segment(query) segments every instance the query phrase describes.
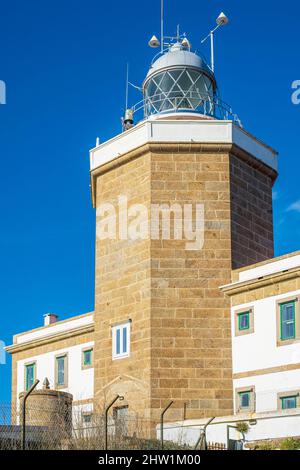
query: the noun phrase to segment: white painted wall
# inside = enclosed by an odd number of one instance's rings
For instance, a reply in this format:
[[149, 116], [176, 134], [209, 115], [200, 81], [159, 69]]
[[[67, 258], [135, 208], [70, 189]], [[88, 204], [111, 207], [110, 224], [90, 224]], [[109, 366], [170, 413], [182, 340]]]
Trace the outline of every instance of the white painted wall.
[[[195, 119], [195, 115], [191, 118], [187, 115], [185, 120], [173, 120], [166, 118], [162, 119], [160, 115], [156, 115], [156, 119], [148, 119], [138, 124], [129, 130], [120, 134], [95, 148], [90, 151], [90, 166], [91, 170], [117, 158], [121, 155], [125, 153], [149, 142], [175, 142], [226, 143], [234, 143], [271, 167], [277, 170], [277, 155], [275, 151], [253, 136], [237, 126], [231, 121]], [[172, 118], [176, 115], [174, 112]]]
[[280, 260], [272, 262], [250, 269], [241, 271], [239, 274], [239, 280], [240, 282], [258, 278], [264, 276], [278, 272], [281, 272], [285, 270], [295, 268], [300, 266], [300, 254], [292, 256], [285, 258]]
[[[233, 370], [233, 374], [253, 371], [300, 363], [300, 343], [277, 346], [277, 334], [276, 305], [277, 301], [284, 301], [285, 298], [300, 295], [300, 289], [286, 294], [273, 296], [248, 303], [235, 306], [231, 310], [232, 346]], [[248, 376], [250, 377], [233, 380], [233, 389], [255, 386], [255, 412], [268, 412], [277, 410], [277, 394], [281, 392], [286, 392], [300, 389], [300, 369], [288, 371]], [[250, 334], [235, 336], [235, 312], [249, 307], [253, 307], [254, 317], [254, 332]], [[237, 404], [234, 402], [234, 409], [237, 410]]]
[[67, 321], [58, 322], [41, 328], [20, 334], [15, 336], [15, 343], [20, 344], [50, 336], [54, 334], [61, 333], [84, 326], [93, 325], [93, 314], [87, 314], [82, 316], [72, 318]]
[[[274, 296], [249, 303], [242, 304], [232, 308], [231, 322], [232, 328], [233, 373], [237, 373], [279, 366], [287, 364], [300, 363], [300, 343], [296, 343], [288, 345], [277, 346], [276, 315], [276, 302], [280, 300], [284, 301], [285, 298], [296, 295], [300, 295], [300, 289], [283, 295]], [[254, 333], [240, 336], [235, 336], [234, 314], [236, 310], [245, 309], [250, 307], [254, 307]], [[299, 376], [299, 387], [300, 385], [300, 372], [298, 372]]]
[[[300, 435], [300, 414], [294, 412], [287, 415], [280, 415], [276, 413], [265, 414], [260, 416], [256, 415], [257, 424], [250, 426], [250, 429], [246, 436], [246, 441], [252, 441], [264, 439], [291, 437]], [[166, 423], [164, 427], [164, 436], [165, 440], [171, 440], [175, 442], [184, 443], [194, 446], [199, 438], [200, 434], [200, 430], [204, 425], [207, 420], [192, 420], [174, 423]], [[228, 426], [236, 426], [238, 420], [236, 416], [229, 416], [222, 418], [217, 418], [212, 424], [207, 427], [206, 433], [208, 442], [215, 442], [227, 444], [227, 438]], [[240, 435], [235, 429], [230, 429], [230, 439], [241, 439]], [[160, 438], [160, 430], [158, 425], [157, 430], [157, 437]]]
[[[251, 386], [255, 386], [255, 409], [257, 413], [262, 412], [277, 411], [277, 393], [299, 390], [300, 388], [300, 369], [297, 370], [287, 371], [268, 374], [260, 375], [239, 379], [233, 379], [233, 389]], [[235, 402], [235, 411], [238, 405]], [[300, 427], [299, 429], [299, 436], [300, 434]]]
[[93, 346], [95, 342], [88, 342], [82, 344], [63, 349], [52, 351], [41, 355], [31, 356], [17, 362], [17, 397], [24, 389], [24, 364], [32, 361], [36, 361], [36, 378], [40, 380], [37, 389], [42, 388], [42, 384], [46, 376], [50, 382], [50, 388], [55, 388], [55, 355], [68, 352], [68, 387], [62, 390], [72, 394], [74, 401], [93, 398], [94, 390], [94, 368], [81, 369], [82, 359], [82, 349]]

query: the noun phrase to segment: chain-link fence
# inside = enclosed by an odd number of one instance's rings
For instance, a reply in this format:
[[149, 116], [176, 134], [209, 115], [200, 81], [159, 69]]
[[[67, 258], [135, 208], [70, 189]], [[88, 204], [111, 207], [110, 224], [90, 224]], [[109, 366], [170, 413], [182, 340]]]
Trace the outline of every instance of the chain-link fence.
[[[126, 413], [122, 416], [111, 411], [106, 421], [105, 416], [105, 410], [96, 411], [88, 405], [75, 405], [67, 408], [64, 401], [57, 407], [57, 401], [54, 408], [50, 401], [38, 405], [27, 400], [26, 409], [26, 415], [25, 426], [23, 426], [23, 417], [22, 402], [17, 407], [9, 404], [0, 404], [0, 450], [9, 449], [22, 449], [25, 442], [25, 449], [34, 450], [56, 449], [61, 450], [88, 450], [115, 449], [122, 450], [131, 449], [136, 450], [161, 449], [161, 441], [156, 438], [156, 424], [145, 418], [140, 417], [135, 414]], [[164, 449], [168, 450], [189, 449], [189, 447], [167, 440], [164, 444]]]

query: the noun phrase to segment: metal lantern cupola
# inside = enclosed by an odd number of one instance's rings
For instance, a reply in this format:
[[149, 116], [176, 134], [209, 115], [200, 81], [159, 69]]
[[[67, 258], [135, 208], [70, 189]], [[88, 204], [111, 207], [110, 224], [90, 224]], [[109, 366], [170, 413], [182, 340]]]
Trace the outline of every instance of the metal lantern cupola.
[[[143, 84], [144, 108], [145, 117], [158, 113], [188, 111], [208, 115], [214, 115], [214, 105], [217, 86], [213, 72], [201, 57], [197, 54], [191, 51], [191, 47], [188, 39], [184, 36], [181, 37], [178, 32], [177, 36], [168, 46], [167, 50], [160, 53], [160, 57], [153, 61]], [[154, 36], [149, 44], [157, 40]]]
[[[160, 48], [159, 53], [155, 55], [141, 88], [128, 82], [128, 67], [127, 71], [126, 98], [126, 112], [123, 121], [123, 129], [127, 130], [134, 126], [134, 120], [138, 115], [137, 113], [143, 111], [143, 119], [156, 119], [171, 114], [178, 119], [187, 114], [194, 113], [196, 119], [217, 119], [232, 120], [241, 127], [241, 122], [236, 114], [234, 114], [231, 107], [220, 99], [214, 72], [215, 68], [214, 53], [214, 37], [217, 30], [229, 22], [227, 17], [222, 11], [216, 19], [216, 25], [201, 42], [201, 45], [210, 38], [211, 58], [209, 65], [197, 52], [192, 52], [190, 43], [185, 34], [180, 34], [178, 25], [176, 37], [164, 36], [163, 7], [165, 1], [161, 0], [161, 34], [160, 41], [154, 34], [148, 43], [151, 48]], [[128, 84], [142, 92], [143, 99], [128, 109]]]

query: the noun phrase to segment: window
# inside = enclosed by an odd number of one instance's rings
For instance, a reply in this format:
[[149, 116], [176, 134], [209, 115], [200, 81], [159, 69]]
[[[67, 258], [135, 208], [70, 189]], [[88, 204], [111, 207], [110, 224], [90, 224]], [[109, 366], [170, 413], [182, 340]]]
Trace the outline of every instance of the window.
[[115, 424], [115, 428], [116, 434], [127, 435], [128, 433], [128, 418], [129, 420], [128, 406], [124, 406], [120, 407], [114, 407], [113, 412], [113, 416]]
[[239, 392], [239, 407], [240, 409], [245, 408], [249, 408], [250, 404], [250, 391], [246, 391], [248, 392]]
[[114, 326], [112, 328], [112, 359], [119, 359], [127, 357], [130, 355], [130, 327], [131, 323], [129, 320], [128, 322]]
[[248, 388], [236, 389], [236, 411], [241, 413], [250, 412], [254, 412], [255, 410], [255, 396], [254, 387], [246, 387]]
[[82, 369], [84, 369], [91, 368], [93, 365], [93, 348], [89, 347], [90, 348], [83, 349], [82, 354]]
[[278, 394], [278, 409], [285, 410], [294, 409], [299, 407], [300, 405], [300, 391], [298, 390], [294, 390], [287, 392]]
[[34, 362], [35, 363], [26, 364], [25, 367], [25, 390], [28, 391], [33, 384], [34, 384], [36, 376], [36, 363]]
[[235, 311], [234, 316], [235, 314], [235, 336], [250, 334], [254, 332], [254, 312], [253, 308], [246, 308], [246, 309]]
[[299, 302], [297, 297], [293, 297], [282, 299], [277, 302], [277, 346], [287, 345], [300, 340], [300, 319]]
[[293, 302], [282, 303], [280, 306], [280, 328], [281, 334], [280, 336], [281, 340], [295, 339], [295, 301], [291, 301]]
[[242, 313], [238, 314], [238, 324], [239, 330], [245, 330], [249, 329], [250, 325], [250, 313], [248, 312], [244, 312], [246, 313]]
[[289, 397], [282, 397], [281, 399], [282, 405], [282, 409], [288, 409], [297, 408], [297, 397], [295, 396], [291, 396]]
[[82, 415], [82, 419], [84, 424], [90, 424], [92, 421], [92, 413], [90, 412], [83, 412]]
[[56, 388], [63, 388], [67, 387], [67, 354], [63, 354], [63, 355], [56, 356], [55, 361], [55, 378]]

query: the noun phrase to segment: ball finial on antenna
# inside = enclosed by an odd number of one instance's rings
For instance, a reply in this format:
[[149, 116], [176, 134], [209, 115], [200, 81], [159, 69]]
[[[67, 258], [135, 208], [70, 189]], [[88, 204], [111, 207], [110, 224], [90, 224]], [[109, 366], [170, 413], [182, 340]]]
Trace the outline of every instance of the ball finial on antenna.
[[159, 47], [160, 46], [160, 42], [156, 36], [154, 34], [148, 43], [150, 47], [155, 48]]
[[181, 42], [181, 44], [184, 48], [191, 49], [191, 44], [187, 38], [185, 37]]
[[222, 11], [216, 20], [216, 22], [219, 26], [223, 26], [227, 24], [228, 24], [229, 20], [227, 16], [226, 16]]

